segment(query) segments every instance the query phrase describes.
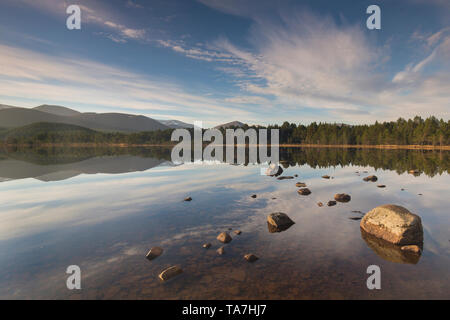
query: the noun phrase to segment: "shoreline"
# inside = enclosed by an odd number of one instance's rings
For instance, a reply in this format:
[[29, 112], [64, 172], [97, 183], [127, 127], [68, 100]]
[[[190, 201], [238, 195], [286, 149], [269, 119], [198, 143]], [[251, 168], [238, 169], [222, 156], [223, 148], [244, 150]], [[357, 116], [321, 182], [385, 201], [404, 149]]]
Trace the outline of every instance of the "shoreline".
[[[396, 149], [419, 150], [450, 150], [450, 146], [417, 145], [341, 145], [319, 144], [280, 144], [279, 148], [331, 148], [354, 149]], [[13, 147], [40, 148], [63, 147], [117, 147], [121, 148], [134, 147], [174, 147], [178, 143], [169, 144], [171, 143], [159, 144], [137, 144], [115, 143], [103, 143], [99, 144], [93, 143], [51, 143], [49, 144], [46, 143], [42, 144], [33, 145], [23, 144], [0, 144], [0, 146], [4, 148]], [[218, 145], [219, 146], [227, 146], [226, 144]], [[235, 144], [236, 147], [241, 145]], [[245, 147], [249, 147], [248, 143]], [[266, 146], [270, 148], [270, 145]]]

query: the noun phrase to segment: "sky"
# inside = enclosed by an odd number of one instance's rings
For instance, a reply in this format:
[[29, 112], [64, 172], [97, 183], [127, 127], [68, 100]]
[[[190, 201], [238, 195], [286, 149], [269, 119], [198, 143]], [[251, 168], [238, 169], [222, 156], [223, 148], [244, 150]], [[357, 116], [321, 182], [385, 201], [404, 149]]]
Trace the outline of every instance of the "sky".
[[[119, 112], [145, 115], [157, 119], [175, 119], [187, 122], [202, 121], [207, 127], [236, 120], [251, 124], [281, 124], [285, 121], [307, 124], [313, 121], [355, 124], [431, 115], [448, 120], [450, 113], [450, 0], [419, 0], [341, 1], [189, 0], [102, 0], [1, 0], [0, 5], [0, 104], [29, 107], [45, 104], [63, 105], [84, 112]], [[81, 13], [81, 30], [70, 30], [66, 27], [67, 7], [72, 4], [80, 5]], [[366, 26], [367, 6], [377, 4], [381, 10], [381, 30], [369, 30]]]

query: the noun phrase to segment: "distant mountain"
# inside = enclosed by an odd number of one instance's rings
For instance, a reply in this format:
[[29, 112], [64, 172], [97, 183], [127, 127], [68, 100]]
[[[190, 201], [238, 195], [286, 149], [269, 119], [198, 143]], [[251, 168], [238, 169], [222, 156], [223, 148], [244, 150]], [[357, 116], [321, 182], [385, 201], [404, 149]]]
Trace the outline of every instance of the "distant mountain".
[[41, 122], [37, 123], [33, 123], [22, 127], [18, 127], [10, 129], [9, 130], [0, 132], [0, 138], [4, 139], [9, 138], [17, 138], [32, 137], [36, 137], [40, 135], [46, 135], [57, 134], [61, 135], [68, 134], [74, 134], [79, 135], [83, 134], [87, 135], [91, 135], [97, 133], [94, 130], [79, 126], [61, 123], [52, 123]]
[[5, 109], [16, 108], [16, 107], [8, 105], [0, 104], [0, 110]]
[[191, 124], [186, 123], [178, 120], [157, 120], [162, 124], [174, 129], [183, 128], [192, 128], [195, 127]]
[[100, 131], [117, 132], [134, 132], [164, 130], [169, 129], [169, 127], [151, 118], [140, 115], [136, 115], [117, 113], [83, 113], [67, 108], [58, 106], [43, 105], [32, 109], [15, 107], [11, 108], [0, 108], [0, 128], [11, 128], [25, 126], [34, 123], [40, 122], [65, 123]]
[[245, 124], [241, 122], [237, 121], [233, 121], [231, 122], [230, 122], [216, 126], [215, 128], [217, 129], [224, 128], [239, 127], [243, 127]]
[[77, 116], [81, 114], [81, 113], [75, 110], [66, 107], [53, 105], [41, 105], [32, 109], [36, 110], [41, 111], [61, 116]]

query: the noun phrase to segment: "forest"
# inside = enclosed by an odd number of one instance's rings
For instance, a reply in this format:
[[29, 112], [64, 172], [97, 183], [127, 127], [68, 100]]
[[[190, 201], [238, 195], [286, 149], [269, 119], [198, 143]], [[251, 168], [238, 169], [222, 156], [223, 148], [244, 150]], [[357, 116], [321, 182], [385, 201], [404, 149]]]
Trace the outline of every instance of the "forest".
[[[370, 125], [351, 125], [335, 123], [320, 123], [314, 122], [308, 125], [285, 122], [281, 125], [257, 126], [243, 125], [243, 129], [255, 128], [279, 129], [280, 144], [346, 145], [409, 145], [450, 146], [450, 121], [440, 120], [432, 116], [425, 119], [417, 116], [412, 119], [406, 120], [402, 118], [392, 122], [376, 122]], [[84, 143], [89, 144], [117, 144], [142, 145], [175, 144], [176, 142], [171, 141], [172, 129], [132, 133], [97, 131], [73, 125], [56, 123], [35, 123], [27, 126], [11, 129], [0, 129], [0, 141], [6, 145], [31, 145]], [[268, 131], [268, 141], [271, 141], [269, 129]], [[225, 137], [225, 129], [221, 128], [222, 133]], [[188, 129], [193, 137], [193, 129]]]

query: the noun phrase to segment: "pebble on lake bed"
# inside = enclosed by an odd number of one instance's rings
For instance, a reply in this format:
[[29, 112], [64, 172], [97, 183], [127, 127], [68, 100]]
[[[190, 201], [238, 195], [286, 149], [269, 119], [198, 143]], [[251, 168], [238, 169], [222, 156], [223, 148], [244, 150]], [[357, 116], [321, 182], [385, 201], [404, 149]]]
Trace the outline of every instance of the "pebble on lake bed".
[[282, 174], [283, 170], [281, 167], [281, 166], [275, 164], [275, 163], [271, 163], [273, 164], [270, 164], [265, 173], [266, 175], [271, 176], [278, 176]]
[[322, 202], [318, 202], [317, 204], [320, 208], [321, 206], [322, 208], [323, 204]]
[[379, 188], [385, 188], [386, 186], [387, 185], [380, 184], [376, 186]]
[[220, 255], [223, 255], [225, 252], [223, 245], [222, 247], [221, 247], [215, 251]]
[[248, 261], [249, 262], [254, 262], [259, 259], [258, 257], [253, 254], [246, 254], [244, 257], [244, 259]]
[[300, 187], [306, 187], [306, 184], [302, 182], [298, 182], [296, 183], [296, 187], [302, 188]]
[[256, 198], [257, 196], [258, 195], [255, 194], [251, 195], [251, 198]]
[[203, 248], [206, 248], [207, 249], [211, 247], [211, 243], [205, 243], [204, 245], [203, 243]]
[[146, 257], [148, 260], [152, 260], [158, 257], [163, 253], [163, 249], [159, 247], [152, 247], [147, 254]]
[[330, 176], [328, 175], [323, 175], [322, 178], [326, 179], [330, 179]]
[[307, 195], [311, 194], [311, 191], [307, 188], [300, 188], [298, 191], [299, 194], [302, 195]]
[[269, 232], [273, 233], [274, 232], [279, 232], [287, 230], [291, 226], [296, 223], [295, 222], [291, 220], [287, 214], [280, 212], [274, 212], [276, 213], [271, 213], [267, 218], [267, 222], [269, 226]]
[[294, 179], [294, 177], [292, 176], [281, 176], [276, 179], [278, 180], [283, 180], [290, 179]]
[[349, 202], [351, 200], [351, 196], [347, 194], [343, 193], [339, 194], [335, 194], [334, 199], [339, 202]]
[[327, 206], [333, 206], [337, 204], [337, 202], [333, 200], [329, 200], [331, 201], [328, 201]]
[[191, 197], [187, 197], [183, 200], [186, 201], [192, 201], [192, 198]]
[[374, 175], [370, 175], [372, 176], [369, 176], [362, 179], [367, 182], [368, 181], [374, 182], [378, 180], [378, 178]]
[[240, 235], [242, 232], [240, 230], [236, 230], [233, 232], [237, 235]]
[[217, 237], [217, 241], [218, 240], [223, 243], [228, 243], [232, 241], [232, 239], [230, 235], [226, 232], [224, 232], [220, 233]]
[[173, 266], [166, 269], [159, 274], [159, 278], [164, 281], [166, 281], [182, 273], [183, 271], [180, 267], [176, 266]]

